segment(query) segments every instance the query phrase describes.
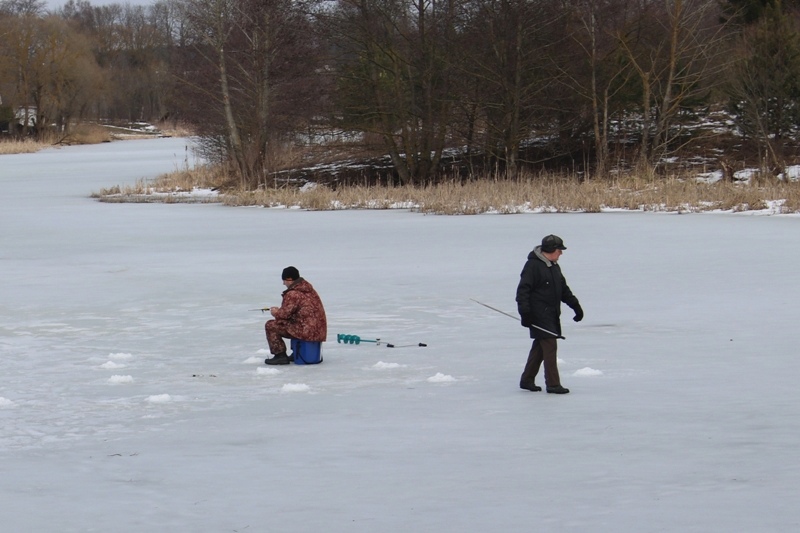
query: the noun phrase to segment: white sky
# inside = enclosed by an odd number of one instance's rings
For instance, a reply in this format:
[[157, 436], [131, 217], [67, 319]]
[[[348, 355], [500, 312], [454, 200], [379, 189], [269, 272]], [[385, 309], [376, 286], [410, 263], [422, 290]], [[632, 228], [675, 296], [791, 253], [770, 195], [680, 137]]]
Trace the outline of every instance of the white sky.
[[[0, 159], [0, 522], [7, 531], [287, 531], [298, 532], [519, 531], [543, 528], [560, 531], [766, 532], [795, 530], [800, 513], [790, 496], [800, 483], [796, 325], [798, 321], [800, 236], [798, 216], [633, 213], [428, 216], [401, 211], [306, 212], [293, 209], [230, 208], [217, 205], [102, 204], [88, 198], [90, 192], [183, 166], [187, 156], [181, 139], [165, 139], [57, 149]], [[516, 321], [471, 302], [470, 297], [513, 313], [517, 278], [529, 250], [547, 233], [562, 235], [568, 248], [560, 263], [587, 316], [577, 325], [566, 308], [560, 366], [566, 397], [517, 389], [530, 341]], [[292, 263], [320, 291], [331, 324], [321, 366], [280, 366], [277, 373], [266, 372], [262, 314], [247, 310], [279, 302], [281, 269]], [[337, 332], [397, 343], [428, 343], [427, 348], [336, 344]]]
[[[112, 0], [90, 0], [90, 3], [94, 6], [101, 6], [113, 4], [120, 4], [122, 5], [129, 4], [133, 6], [148, 6], [153, 4], [154, 0], [118, 0], [120, 1]], [[46, 9], [51, 10], [56, 10], [62, 7], [66, 4], [66, 0], [45, 0]]]

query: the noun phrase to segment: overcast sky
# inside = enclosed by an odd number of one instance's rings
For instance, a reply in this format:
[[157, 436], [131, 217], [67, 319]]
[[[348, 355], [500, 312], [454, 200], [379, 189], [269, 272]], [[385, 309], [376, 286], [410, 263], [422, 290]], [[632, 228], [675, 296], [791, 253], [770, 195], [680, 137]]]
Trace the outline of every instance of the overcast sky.
[[[146, 6], [151, 4], [155, 1], [153, 0], [89, 0], [92, 5], [99, 6], [113, 4], [125, 4]], [[50, 10], [56, 10], [61, 8], [68, 0], [44, 0], [46, 8]]]

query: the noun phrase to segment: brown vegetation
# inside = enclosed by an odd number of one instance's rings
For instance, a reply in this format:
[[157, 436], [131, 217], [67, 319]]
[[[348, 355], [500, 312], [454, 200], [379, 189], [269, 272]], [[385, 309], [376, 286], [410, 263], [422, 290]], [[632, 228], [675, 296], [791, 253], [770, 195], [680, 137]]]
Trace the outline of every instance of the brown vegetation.
[[221, 192], [217, 198], [180, 196], [196, 188], [217, 189], [228, 180], [226, 176], [208, 167], [203, 167], [197, 172], [183, 170], [161, 176], [152, 183], [139, 182], [134, 187], [115, 187], [93, 195], [102, 201], [163, 202], [217, 201], [230, 206], [296, 207], [311, 210], [367, 209], [408, 209], [425, 213], [455, 215], [490, 213], [509, 214], [528, 212], [599, 212], [605, 209], [616, 209], [673, 212], [740, 211], [760, 210], [772, 206], [777, 212], [786, 213], [800, 212], [800, 183], [773, 180], [753, 180], [749, 183], [720, 181], [715, 183], [699, 182], [691, 177], [660, 179], [629, 177], [612, 180], [579, 180], [575, 176], [539, 175], [524, 175], [515, 180], [480, 180], [438, 183], [423, 187], [405, 186], [343, 186], [335, 188], [319, 185], [304, 188], [288, 187], [263, 188], [255, 191], [233, 189]]
[[27, 153], [33, 153], [50, 146], [52, 144], [32, 139], [8, 139], [6, 140], [0, 139], [0, 155]]
[[409, 208], [418, 212], [441, 214], [519, 213], [535, 211], [550, 212], [598, 212], [604, 209], [619, 209], [679, 212], [699, 212], [715, 210], [742, 211], [765, 209], [768, 202], [783, 201], [780, 212], [794, 212], [800, 210], [800, 184], [777, 182], [767, 185], [755, 185], [728, 183], [707, 184], [685, 179], [652, 180], [630, 179], [615, 182], [599, 181], [581, 181], [567, 178], [545, 177], [493, 182], [485, 180], [473, 181], [464, 184], [451, 182], [422, 187], [401, 186], [347, 187], [334, 190], [320, 185], [304, 192], [296, 189], [273, 189], [222, 195], [222, 202], [227, 205], [297, 206], [312, 210]]
[[108, 128], [94, 124], [79, 124], [71, 129], [70, 133], [61, 140], [59, 144], [97, 144], [112, 141], [112, 135]]

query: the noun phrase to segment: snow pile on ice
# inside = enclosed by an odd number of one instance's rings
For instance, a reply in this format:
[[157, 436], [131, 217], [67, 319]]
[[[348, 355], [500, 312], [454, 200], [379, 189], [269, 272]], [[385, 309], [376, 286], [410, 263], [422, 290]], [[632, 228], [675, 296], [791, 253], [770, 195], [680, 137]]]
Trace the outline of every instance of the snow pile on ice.
[[262, 363], [264, 359], [259, 357], [251, 356], [242, 362], [242, 364], [258, 364]]
[[296, 384], [288, 383], [284, 384], [281, 390], [283, 392], [306, 392], [310, 390], [309, 386], [305, 384]]
[[591, 376], [599, 376], [604, 375], [602, 371], [588, 367], [584, 367], [575, 371], [572, 376], [584, 377]]
[[120, 353], [111, 353], [108, 355], [109, 359], [114, 360], [128, 360], [132, 358], [132, 354], [128, 353], [118, 352]]
[[454, 382], [457, 380], [450, 375], [446, 375], [441, 373], [438, 373], [433, 376], [427, 378], [427, 381], [433, 383]]
[[114, 384], [131, 383], [133, 382], [133, 377], [129, 375], [113, 375], [108, 379], [108, 383]]
[[281, 370], [274, 368], [257, 368], [255, 372], [259, 375], [276, 375], [281, 373]]
[[125, 368], [126, 365], [112, 361], [107, 361], [107, 362], [99, 366], [102, 368], [105, 369], [118, 369]]
[[6, 407], [14, 405], [12, 404], [14, 403], [10, 400], [3, 397], [0, 397], [0, 407]]
[[405, 366], [398, 363], [388, 363], [381, 361], [380, 361], [374, 365], [373, 364], [373, 368], [380, 369], [391, 369], [400, 368]]
[[172, 397], [168, 394], [162, 394], [160, 395], [152, 395], [147, 398], [146, 397], [146, 401], [152, 403], [166, 403], [172, 401]]

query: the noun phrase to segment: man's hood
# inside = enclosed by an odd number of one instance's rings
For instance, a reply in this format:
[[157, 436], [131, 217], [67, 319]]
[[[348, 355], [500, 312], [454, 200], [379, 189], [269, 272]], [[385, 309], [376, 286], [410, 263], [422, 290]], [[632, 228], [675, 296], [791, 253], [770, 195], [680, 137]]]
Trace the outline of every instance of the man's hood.
[[537, 245], [528, 255], [528, 260], [536, 258], [544, 262], [547, 267], [551, 267], [554, 263], [545, 257], [542, 253], [541, 249], [541, 245]]

